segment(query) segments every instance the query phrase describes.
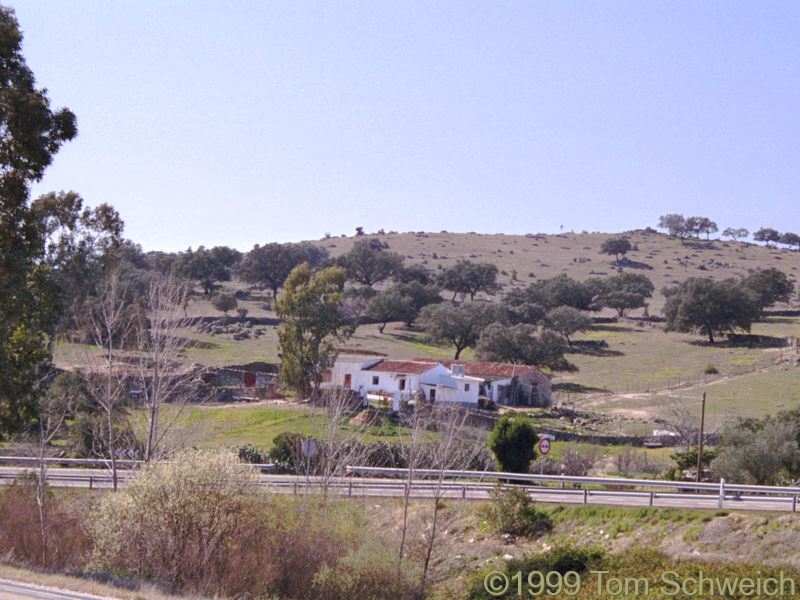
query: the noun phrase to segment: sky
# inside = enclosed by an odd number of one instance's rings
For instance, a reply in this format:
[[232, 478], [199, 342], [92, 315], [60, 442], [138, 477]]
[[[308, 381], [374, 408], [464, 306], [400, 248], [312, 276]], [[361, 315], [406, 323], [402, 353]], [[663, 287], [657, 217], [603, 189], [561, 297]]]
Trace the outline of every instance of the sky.
[[500, 233], [615, 232], [656, 225], [662, 213], [708, 216], [720, 225], [800, 232], [800, 211], [794, 210], [800, 181], [800, 3], [793, 1], [582, 1], [460, 0], [178, 1], [33, 0], [12, 3], [24, 34], [23, 55], [55, 107], [67, 106], [77, 115], [79, 136], [64, 146], [32, 194], [74, 189], [88, 204], [111, 203], [126, 222], [125, 235], [150, 251], [225, 244], [245, 251], [257, 243], [296, 241], [379, 230]]

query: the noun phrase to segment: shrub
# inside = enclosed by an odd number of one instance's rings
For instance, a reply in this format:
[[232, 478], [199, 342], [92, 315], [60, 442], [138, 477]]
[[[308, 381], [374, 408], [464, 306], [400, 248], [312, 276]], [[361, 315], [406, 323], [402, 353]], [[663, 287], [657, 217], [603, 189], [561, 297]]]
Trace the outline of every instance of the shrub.
[[535, 445], [538, 441], [538, 437], [532, 425], [526, 417], [506, 415], [499, 419], [490, 435], [489, 442], [489, 448], [495, 456], [499, 470], [506, 472], [527, 473], [531, 461], [536, 454]]
[[89, 540], [82, 526], [82, 513], [76, 506], [60, 499], [49, 490], [45, 490], [44, 517], [44, 540], [42, 534], [38, 507], [36, 499], [37, 481], [35, 476], [29, 475], [16, 479], [13, 484], [0, 493], [0, 555], [7, 561], [31, 567], [58, 569], [72, 569], [81, 568], [85, 562], [90, 546]]
[[87, 524], [94, 544], [92, 562], [95, 567], [114, 570], [167, 583], [179, 591], [209, 594], [238, 594], [258, 587], [267, 572], [268, 560], [264, 554], [252, 551], [264, 536], [254, 491], [257, 480], [254, 471], [241, 463], [233, 453], [226, 451], [196, 451], [181, 453], [169, 462], [157, 462], [146, 465], [118, 492], [104, 496], [99, 502], [92, 520]]
[[717, 374], [720, 372], [719, 371], [715, 365], [711, 363], [708, 363], [704, 369], [704, 373], [709, 375], [713, 374]]
[[552, 522], [546, 513], [537, 509], [534, 502], [525, 490], [517, 487], [504, 488], [499, 486], [490, 492], [492, 503], [483, 508], [483, 515], [495, 534], [505, 533], [515, 535], [529, 537], [540, 535], [552, 529]]
[[252, 464], [263, 464], [268, 463], [269, 453], [260, 449], [249, 443], [237, 448], [238, 457], [242, 462]]
[[214, 308], [219, 311], [225, 313], [226, 317], [229, 310], [237, 309], [238, 303], [235, 297], [228, 294], [221, 293], [214, 296], [211, 301]]

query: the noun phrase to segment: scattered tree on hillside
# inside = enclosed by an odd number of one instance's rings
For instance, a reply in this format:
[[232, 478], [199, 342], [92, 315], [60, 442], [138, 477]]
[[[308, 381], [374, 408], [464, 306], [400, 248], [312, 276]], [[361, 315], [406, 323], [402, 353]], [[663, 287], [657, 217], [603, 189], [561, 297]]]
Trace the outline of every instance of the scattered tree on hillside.
[[706, 217], [694, 217], [697, 221], [697, 229], [698, 233], [705, 233], [708, 240], [710, 238], [710, 234], [718, 231], [718, 227], [715, 222]]
[[599, 280], [598, 285], [603, 285], [597, 301], [602, 305], [616, 310], [620, 318], [625, 317], [625, 311], [645, 306], [645, 300], [651, 297], [654, 287], [650, 279], [643, 275], [632, 273], [625, 273]]
[[593, 304], [597, 291], [592, 282], [582, 282], [571, 279], [565, 273], [547, 280], [542, 280], [529, 287], [535, 291], [534, 297], [538, 294], [544, 305], [550, 308], [561, 306], [569, 306], [581, 310], [593, 310], [598, 308]]
[[723, 237], [728, 237], [738, 242], [740, 238], [741, 239], [747, 238], [749, 234], [749, 230], [745, 228], [739, 228], [727, 227], [722, 233]]
[[404, 266], [399, 269], [395, 275], [396, 280], [401, 283], [410, 283], [414, 282], [426, 285], [432, 284], [433, 281], [427, 269], [421, 265], [415, 264], [408, 266]]
[[502, 472], [519, 473], [527, 473], [531, 462], [536, 455], [536, 445], [539, 439], [533, 426], [528, 418], [522, 415], [504, 415], [496, 423], [489, 437], [489, 448], [495, 456], [498, 470]]
[[679, 214], [668, 214], [660, 217], [658, 227], [667, 230], [669, 235], [672, 236], [682, 238], [686, 237], [689, 231], [687, 227], [687, 222], [684, 216]]
[[609, 238], [604, 241], [601, 246], [601, 253], [611, 255], [615, 255], [616, 259], [618, 260], [628, 252], [631, 248], [630, 241], [624, 238]]
[[577, 332], [584, 331], [592, 325], [592, 319], [585, 312], [568, 306], [561, 306], [548, 311], [545, 318], [546, 323], [549, 328], [561, 334], [567, 341], [568, 345], [571, 345], [570, 336]]
[[376, 294], [368, 303], [366, 309], [366, 315], [371, 319], [379, 323], [379, 332], [383, 334], [387, 322], [394, 321], [407, 320], [414, 309], [412, 298], [395, 289], [391, 289]]
[[753, 238], [756, 241], [763, 242], [767, 245], [771, 244], [776, 244], [780, 241], [781, 237], [780, 233], [776, 230], [771, 228], [764, 228], [762, 227], [754, 233]]
[[522, 290], [516, 289], [511, 291], [503, 297], [502, 305], [507, 315], [508, 320], [513, 323], [524, 323], [535, 325], [541, 322], [547, 310], [563, 306], [568, 306], [580, 310], [598, 310], [596, 299], [602, 291], [602, 286], [597, 283], [601, 280], [590, 280], [583, 282], [576, 281], [564, 274], [549, 279], [537, 281]]
[[781, 235], [780, 239], [780, 243], [792, 247], [794, 247], [800, 250], [800, 235], [790, 232], [786, 232]]
[[742, 285], [751, 291], [755, 297], [757, 306], [760, 313], [766, 308], [780, 302], [788, 302], [794, 293], [795, 288], [794, 284], [785, 273], [773, 267], [765, 269], [758, 269], [753, 271], [742, 281]]
[[369, 287], [392, 277], [401, 269], [404, 259], [402, 255], [387, 250], [389, 246], [377, 239], [357, 239], [350, 250], [338, 259], [338, 264], [346, 269], [348, 279]]
[[214, 308], [219, 311], [224, 313], [227, 317], [228, 312], [237, 308], [238, 302], [235, 297], [229, 294], [220, 293], [213, 296], [211, 302]]
[[443, 299], [440, 294], [440, 288], [434, 284], [424, 284], [419, 281], [414, 280], [406, 283], [396, 283], [391, 289], [410, 299], [411, 310], [405, 314], [404, 321], [409, 328], [417, 318], [422, 308], [431, 304], [441, 303]]
[[734, 280], [715, 282], [711, 279], [691, 278], [677, 286], [663, 291], [667, 298], [664, 310], [666, 321], [665, 331], [678, 331], [682, 332], [703, 331], [708, 337], [710, 343], [714, 343], [714, 334], [728, 332], [738, 329], [749, 331], [752, 323], [759, 315], [757, 300], [754, 294]]
[[277, 296], [280, 287], [294, 268], [300, 264], [307, 261], [307, 254], [301, 246], [296, 244], [283, 244], [272, 243], [262, 246], [256, 245], [248, 252], [244, 256], [237, 271], [239, 276], [245, 281], [254, 285], [264, 285], [272, 291], [273, 297]]
[[200, 282], [207, 297], [211, 297], [215, 289], [215, 283], [219, 281], [229, 281], [231, 277], [231, 267], [226, 264], [230, 259], [230, 254], [225, 251], [220, 252], [217, 248], [209, 250], [201, 246], [194, 251], [190, 248], [185, 252], [179, 253], [174, 265], [177, 276]]
[[454, 359], [459, 358], [463, 350], [470, 346], [474, 346], [483, 330], [492, 323], [502, 318], [502, 311], [497, 305], [478, 303], [466, 303], [459, 305], [455, 305], [448, 303], [442, 303], [425, 306], [420, 313], [419, 320], [426, 333], [428, 340], [433, 343], [448, 343], [456, 348]]
[[441, 287], [453, 292], [453, 301], [459, 293], [469, 296], [470, 300], [474, 300], [476, 293], [481, 292], [492, 294], [497, 288], [496, 280], [498, 272], [497, 266], [490, 263], [477, 263], [462, 259], [452, 266], [444, 270], [438, 278], [438, 282]]
[[339, 307], [347, 275], [342, 267], [330, 267], [313, 274], [309, 265], [303, 262], [292, 270], [274, 304], [275, 311], [282, 322], [278, 328], [278, 339], [281, 356], [281, 375], [284, 383], [295, 387], [299, 397], [317, 399], [324, 369], [329, 365], [334, 342], [348, 338], [353, 333], [353, 327], [345, 327]]
[[507, 325], [497, 322], [486, 327], [481, 334], [476, 347], [476, 353], [481, 360], [526, 364], [557, 371], [578, 371], [577, 367], [566, 360], [564, 355], [568, 349], [568, 344], [564, 337], [549, 329], [540, 329], [528, 324]]

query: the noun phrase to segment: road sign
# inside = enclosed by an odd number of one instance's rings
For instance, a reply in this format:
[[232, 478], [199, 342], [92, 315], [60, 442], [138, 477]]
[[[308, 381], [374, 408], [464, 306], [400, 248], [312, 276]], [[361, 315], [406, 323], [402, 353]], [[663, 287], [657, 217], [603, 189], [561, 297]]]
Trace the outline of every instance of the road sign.
[[313, 439], [310, 438], [303, 441], [301, 447], [301, 451], [304, 457], [309, 459], [314, 456], [317, 450], [317, 446]]
[[550, 440], [546, 438], [542, 438], [539, 442], [538, 446], [539, 452], [543, 455], [547, 455], [550, 450], [551, 444]]

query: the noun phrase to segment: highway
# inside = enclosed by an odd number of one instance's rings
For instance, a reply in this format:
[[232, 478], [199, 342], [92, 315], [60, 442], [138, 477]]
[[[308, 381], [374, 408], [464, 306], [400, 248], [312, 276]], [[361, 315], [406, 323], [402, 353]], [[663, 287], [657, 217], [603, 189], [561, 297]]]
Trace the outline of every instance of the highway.
[[103, 597], [64, 590], [54, 588], [46, 587], [0, 579], [0, 600], [28, 600], [32, 599], [43, 600], [115, 600], [108, 597]]
[[[548, 482], [547, 485], [530, 484], [525, 487], [536, 502], [549, 503], [607, 505], [636, 507], [645, 506], [716, 510], [751, 510], [775, 512], [796, 510], [796, 500], [789, 494], [777, 496], [776, 492], [750, 493], [731, 491], [720, 496], [719, 492], [669, 489], [667, 482], [658, 482], [660, 489], [638, 486], [631, 490], [607, 489], [616, 486], [606, 485], [604, 489], [596, 485], [576, 487], [571, 484]], [[396, 478], [349, 476], [330, 481], [329, 488], [330, 493], [354, 497], [403, 497], [405, 490], [405, 480]], [[49, 485], [59, 487], [110, 489], [112, 485], [110, 473], [107, 469], [51, 468], [46, 471]], [[274, 493], [303, 493], [311, 489], [319, 489], [322, 483], [318, 478], [301, 476], [261, 474], [258, 481], [266, 491]], [[449, 480], [442, 482], [441, 497], [469, 500], [487, 500], [496, 485], [493, 481]], [[437, 482], [430, 479], [414, 479], [411, 484], [410, 497], [415, 498], [431, 498], [436, 492]], [[8, 484], [25, 471], [30, 471], [30, 467], [0, 467], [0, 484]], [[121, 485], [136, 471], [120, 470], [118, 474]], [[738, 486], [748, 490], [759, 489], [754, 486]]]

